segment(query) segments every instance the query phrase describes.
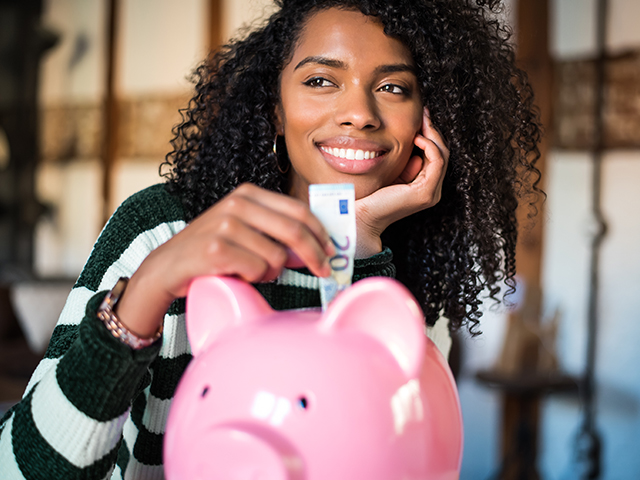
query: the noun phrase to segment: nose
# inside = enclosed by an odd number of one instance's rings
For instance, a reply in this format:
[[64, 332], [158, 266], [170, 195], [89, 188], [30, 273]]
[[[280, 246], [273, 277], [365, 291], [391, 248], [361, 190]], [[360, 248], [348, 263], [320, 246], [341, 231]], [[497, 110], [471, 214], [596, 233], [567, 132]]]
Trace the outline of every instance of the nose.
[[194, 449], [202, 452], [191, 452], [195, 456], [187, 463], [189, 472], [183, 471], [184, 476], [176, 478], [193, 480], [226, 479], [251, 480], [302, 480], [306, 479], [304, 459], [294, 446], [277, 432], [261, 425], [236, 423], [236, 424], [216, 426]]
[[375, 130], [381, 126], [381, 120], [373, 93], [358, 85], [346, 88], [342, 95], [339, 97], [336, 115], [336, 122], [345, 127], [352, 127], [360, 130], [365, 129]]

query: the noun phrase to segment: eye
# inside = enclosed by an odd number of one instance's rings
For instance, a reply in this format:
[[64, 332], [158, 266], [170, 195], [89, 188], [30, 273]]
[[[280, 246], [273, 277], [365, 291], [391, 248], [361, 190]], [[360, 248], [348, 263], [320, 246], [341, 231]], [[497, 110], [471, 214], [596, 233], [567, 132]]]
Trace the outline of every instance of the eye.
[[328, 87], [335, 85], [330, 81], [322, 77], [314, 77], [304, 82], [305, 85], [315, 88]]
[[206, 396], [209, 391], [209, 386], [205, 386], [202, 391], [201, 393], [201, 397], [204, 398]]
[[384, 84], [379, 90], [379, 91], [386, 92], [394, 94], [404, 95], [408, 94], [408, 89], [405, 88], [395, 84]]
[[309, 407], [309, 402], [306, 396], [300, 396], [298, 399], [297, 403], [298, 407], [304, 410], [308, 409]]

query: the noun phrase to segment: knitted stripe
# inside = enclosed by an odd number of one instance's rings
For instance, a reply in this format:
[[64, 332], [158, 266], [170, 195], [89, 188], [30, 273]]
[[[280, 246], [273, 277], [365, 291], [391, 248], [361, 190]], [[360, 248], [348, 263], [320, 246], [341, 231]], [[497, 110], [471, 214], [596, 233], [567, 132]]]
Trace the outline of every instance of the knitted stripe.
[[184, 222], [184, 213], [179, 201], [166, 192], [164, 185], [158, 184], [139, 192], [125, 201], [116, 211], [103, 230], [94, 247], [89, 260], [85, 266], [78, 280], [77, 285], [83, 285], [91, 290], [96, 291], [101, 288], [99, 283], [102, 279], [103, 273], [119, 259], [124, 249], [132, 243], [141, 232], [149, 231], [161, 224], [173, 222]]
[[129, 407], [131, 398], [135, 395], [150, 363], [160, 349], [159, 342], [148, 348], [135, 351], [116, 339], [111, 334], [95, 316], [95, 312], [104, 295], [103, 291], [95, 295], [87, 306], [87, 316], [79, 326], [79, 338], [61, 359], [57, 369], [57, 381], [65, 396], [80, 410], [92, 418], [102, 421], [107, 421], [123, 414]]
[[258, 290], [267, 300], [271, 307], [277, 310], [292, 309], [307, 307], [316, 307], [320, 306], [320, 295], [318, 290], [312, 290], [295, 286], [283, 285], [279, 285], [275, 283], [256, 284], [255, 286]]
[[24, 393], [23, 398], [30, 392], [32, 388], [42, 380], [47, 372], [54, 369], [59, 362], [59, 358], [53, 359], [47, 359], [45, 358], [39, 363], [31, 377]]
[[[163, 223], [143, 232], [138, 234], [135, 239], [130, 242], [114, 263], [107, 267], [102, 277], [91, 277], [87, 274], [82, 277], [86, 281], [91, 280], [91, 286], [96, 285], [96, 290], [110, 290], [120, 277], [131, 277], [149, 253], [167, 241], [187, 225], [183, 220], [169, 223]], [[76, 285], [80, 287], [80, 279]], [[99, 273], [92, 269], [95, 274]], [[92, 263], [91, 259], [88, 265]]]
[[[75, 466], [81, 469], [92, 464], [96, 458], [101, 458], [114, 449], [119, 442], [122, 428], [128, 412], [108, 422], [99, 422], [89, 417], [75, 407], [64, 395], [57, 383], [54, 375], [47, 375], [34, 391], [32, 399], [32, 414], [33, 420], [42, 436], [49, 444], [53, 448]], [[50, 415], [53, 410], [57, 415]]]
[[[123, 476], [123, 472], [125, 472], [131, 456], [130, 448], [125, 438], [124, 438], [117, 456], [116, 467], [113, 472], [112, 479], [122, 479], [124, 475]], [[126, 427], [122, 430], [126, 430]]]
[[110, 471], [117, 454], [118, 445], [106, 455], [85, 468], [78, 468], [72, 464], [51, 447], [41, 435], [31, 416], [31, 394], [28, 394], [15, 411], [11, 438], [17, 463], [25, 478], [36, 480], [48, 480], [54, 478], [85, 478], [89, 479], [102, 478]]
[[111, 476], [107, 478], [110, 480], [123, 480], [122, 471], [119, 465], [117, 464]]
[[127, 462], [127, 469], [133, 455], [132, 446], [136, 444], [138, 433], [138, 429], [132, 421], [130, 416], [125, 423], [123, 430], [123, 438], [128, 447], [129, 453], [129, 458]]
[[74, 287], [69, 294], [63, 308], [57, 323], [56, 326], [65, 326], [80, 325], [80, 322], [84, 316], [85, 308], [89, 299], [95, 295], [96, 291], [83, 287]]
[[[66, 352], [76, 339], [78, 335], [78, 325], [72, 325], [65, 324], [61, 325], [57, 325], [54, 329], [46, 352], [43, 358], [50, 359], [58, 359]], [[95, 295], [94, 291], [91, 296]], [[86, 309], [86, 301], [84, 305]]]
[[142, 464], [149, 465], [161, 465], [163, 462], [162, 454], [163, 444], [163, 435], [149, 431], [143, 424], [143, 413], [147, 406], [146, 396], [140, 395], [135, 400], [130, 417], [137, 430], [137, 439], [133, 449], [133, 457]]
[[176, 358], [184, 354], [191, 355], [191, 349], [187, 335], [185, 321], [185, 314], [183, 313], [178, 315], [166, 315], [164, 319], [163, 336], [173, 340], [164, 342], [163, 343], [160, 353], [160, 357], [167, 359]]
[[396, 274], [396, 269], [394, 264], [392, 263], [393, 255], [391, 251], [388, 247], [384, 247], [382, 252], [367, 258], [361, 259], [356, 259], [354, 266], [353, 282], [372, 276], [383, 276], [395, 278]]
[[0, 438], [0, 466], [2, 467], [0, 470], [0, 480], [20, 480], [24, 478], [12, 453], [11, 441], [13, 424], [13, 415], [4, 423], [3, 434]]
[[[123, 478], [132, 479], [157, 480], [164, 479], [164, 472], [162, 464], [152, 465], [146, 464], [139, 460], [140, 452], [136, 451], [136, 447], [134, 445], [134, 451], [129, 453], [129, 457], [124, 470]], [[138, 442], [139, 433], [138, 429], [130, 418], [126, 423], [124, 429], [124, 438], [128, 445], [142, 444], [142, 440]]]
[[180, 356], [172, 359], [166, 359], [161, 357], [157, 357], [150, 367], [153, 378], [150, 388], [150, 392], [158, 399], [171, 399], [173, 396], [178, 383], [184, 371], [193, 357], [189, 354], [184, 354]]
[[164, 434], [168, 415], [172, 400], [173, 399], [160, 399], [150, 394], [147, 396], [146, 407], [142, 419], [142, 425], [150, 432], [154, 434]]
[[307, 289], [318, 290], [319, 286], [319, 279], [313, 275], [305, 274], [295, 270], [285, 269], [278, 278], [276, 282], [280, 285], [294, 286]]
[[112, 478], [113, 470], [113, 466], [108, 473], [100, 480], [110, 480]]
[[96, 292], [85, 287], [75, 287], [71, 290], [64, 307], [61, 313], [56, 326], [77, 326], [85, 315], [85, 307], [89, 300]]

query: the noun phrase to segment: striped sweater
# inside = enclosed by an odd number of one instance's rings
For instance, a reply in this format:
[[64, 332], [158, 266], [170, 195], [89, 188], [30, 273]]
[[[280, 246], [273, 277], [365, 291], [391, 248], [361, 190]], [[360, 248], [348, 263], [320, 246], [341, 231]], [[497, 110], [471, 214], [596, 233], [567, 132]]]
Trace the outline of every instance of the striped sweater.
[[[168, 410], [178, 381], [192, 357], [186, 334], [184, 318], [185, 299], [176, 300], [165, 315], [163, 339], [144, 349], [134, 351], [113, 337], [96, 317], [97, 309], [103, 297], [121, 276], [131, 276], [150, 252], [168, 240], [186, 226], [184, 213], [179, 201], [167, 193], [163, 185], [156, 185], [132, 196], [119, 207], [101, 233], [81, 274], [70, 294], [56, 326], [44, 357], [33, 374], [22, 400], [8, 412], [0, 422], [0, 479], [159, 479], [164, 478], [162, 462], [162, 442]], [[305, 271], [285, 270], [276, 282], [256, 286], [275, 309], [286, 309], [320, 305], [318, 279]], [[395, 272], [389, 249], [370, 258], [356, 261], [354, 280], [373, 275], [393, 276]]]

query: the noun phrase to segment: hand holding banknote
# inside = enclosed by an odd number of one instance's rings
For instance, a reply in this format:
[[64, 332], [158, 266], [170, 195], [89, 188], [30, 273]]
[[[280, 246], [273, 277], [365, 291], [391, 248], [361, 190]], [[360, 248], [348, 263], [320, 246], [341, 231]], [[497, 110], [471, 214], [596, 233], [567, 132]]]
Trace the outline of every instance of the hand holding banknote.
[[442, 188], [450, 153], [442, 136], [432, 124], [428, 110], [424, 108], [421, 131], [414, 138], [414, 144], [425, 153], [421, 156], [411, 156], [404, 170], [393, 185], [388, 186], [356, 201], [357, 231], [357, 243], [356, 258], [364, 258], [381, 251], [380, 235], [391, 224], [412, 214], [435, 205], [441, 199]]
[[314, 274], [320, 277], [331, 275], [329, 260], [335, 253], [335, 248], [327, 232], [305, 203], [295, 198], [265, 190], [250, 184], [243, 184], [200, 215], [181, 231], [148, 255], [129, 281], [126, 292], [118, 304], [118, 316], [128, 328], [143, 337], [154, 335], [173, 299], [185, 296], [193, 278], [206, 275], [226, 275], [238, 277], [250, 282], [274, 281], [288, 262], [288, 252], [292, 252]]

